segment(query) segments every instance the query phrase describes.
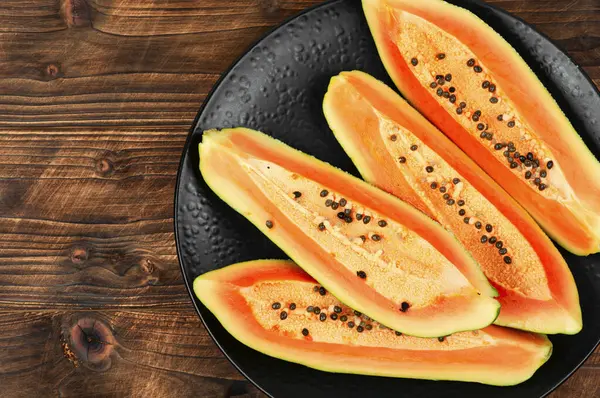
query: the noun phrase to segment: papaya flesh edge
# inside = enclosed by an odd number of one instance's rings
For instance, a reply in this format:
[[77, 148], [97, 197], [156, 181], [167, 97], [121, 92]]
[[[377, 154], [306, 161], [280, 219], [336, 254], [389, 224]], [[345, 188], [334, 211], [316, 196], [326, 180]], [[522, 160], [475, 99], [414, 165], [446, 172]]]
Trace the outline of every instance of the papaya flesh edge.
[[[333, 296], [321, 296], [312, 289], [317, 282], [291, 261], [279, 260], [258, 260], [233, 265], [199, 276], [194, 282], [194, 293], [218, 319], [227, 331], [245, 345], [267, 355], [327, 372], [424, 379], [466, 381], [502, 386], [514, 385], [529, 379], [550, 357], [553, 345], [545, 336], [494, 326], [475, 331], [463, 332], [437, 339], [427, 339], [402, 335], [362, 315], [356, 316], [352, 309], [341, 303]], [[313, 309], [319, 306], [319, 314]]]
[[461, 150], [390, 88], [370, 75], [358, 71], [344, 72], [332, 78], [323, 103], [324, 114], [336, 138], [350, 157], [365, 180], [417, 207], [453, 233], [479, 264], [493, 286], [498, 290], [501, 312], [494, 324], [547, 334], [576, 334], [582, 329], [582, 319], [577, 288], [567, 264], [550, 240], [526, 212]]
[[[566, 249], [577, 255], [586, 255], [600, 251], [600, 172], [600, 165], [552, 97], [522, 58], [498, 33], [469, 11], [440, 0], [417, 1], [409, 0], [363, 0], [363, 8], [380, 56], [390, 76], [404, 97], [476, 162], [521, 205], [525, 208], [551, 237]], [[456, 103], [450, 103], [448, 90], [453, 84]], [[464, 108], [458, 106], [462, 101], [466, 104]]]
[[[489, 325], [497, 318], [500, 308], [499, 303], [491, 297], [497, 294], [476, 263], [454, 238], [438, 224], [408, 204], [330, 165], [292, 148], [260, 132], [242, 128], [206, 131], [199, 146], [201, 174], [210, 188], [230, 206], [244, 216], [323, 286], [323, 295], [328, 291], [353, 308], [403, 333], [421, 337], [437, 337], [460, 331], [478, 329]], [[365, 215], [359, 222], [358, 210]], [[374, 219], [367, 223], [367, 214]]]

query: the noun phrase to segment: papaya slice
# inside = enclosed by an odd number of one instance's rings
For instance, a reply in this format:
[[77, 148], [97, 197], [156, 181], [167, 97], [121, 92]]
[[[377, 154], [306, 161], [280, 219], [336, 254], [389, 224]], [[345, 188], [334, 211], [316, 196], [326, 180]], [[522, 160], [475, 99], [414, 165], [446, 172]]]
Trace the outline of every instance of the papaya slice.
[[[367, 74], [355, 71], [342, 73], [332, 79], [323, 103], [324, 113], [335, 136], [367, 181], [419, 208], [453, 233], [479, 264], [491, 283], [498, 291], [502, 310], [495, 324], [548, 334], [559, 333], [573, 334], [581, 331], [582, 321], [577, 289], [567, 264], [550, 240], [526, 212], [464, 153], [389, 87]], [[419, 149], [411, 151], [413, 144]]]
[[513, 385], [527, 380], [551, 356], [552, 344], [545, 336], [492, 326], [476, 331], [463, 332], [440, 338], [421, 338], [402, 335], [343, 304], [331, 294], [323, 296], [319, 294], [320, 285], [293, 262], [282, 260], [259, 260], [234, 265], [199, 276], [194, 282], [194, 293], [218, 319], [229, 333], [244, 344], [267, 355], [293, 362], [324, 371], [332, 372], [426, 379], [467, 381], [498, 385]]
[[205, 132], [200, 147], [200, 170], [208, 186], [228, 204], [244, 216], [324, 286], [322, 294], [330, 292], [357, 310], [403, 333], [423, 337], [443, 336], [454, 332], [485, 327], [495, 320], [499, 311], [499, 303], [489, 296], [496, 294], [479, 267], [452, 235], [418, 210], [394, 197], [354, 177], [259, 132], [242, 128]]
[[404, 97], [435, 125], [449, 137], [520, 203], [559, 244], [575, 254], [584, 255], [600, 251], [600, 174], [600, 165], [554, 100], [522, 58], [500, 35], [469, 11], [440, 0], [417, 1], [411, 0], [363, 0], [363, 8], [380, 55], [387, 70]]

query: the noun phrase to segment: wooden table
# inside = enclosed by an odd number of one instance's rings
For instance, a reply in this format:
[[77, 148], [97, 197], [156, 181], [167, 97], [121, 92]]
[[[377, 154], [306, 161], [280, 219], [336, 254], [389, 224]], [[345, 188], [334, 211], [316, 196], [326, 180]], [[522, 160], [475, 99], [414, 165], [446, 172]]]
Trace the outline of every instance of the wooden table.
[[[261, 396], [222, 355], [201, 325], [183, 285], [176, 256], [173, 232], [173, 194], [179, 158], [193, 118], [220, 73], [268, 28], [318, 1], [314, 0], [0, 0], [0, 312], [0, 395], [7, 397], [63, 396], [224, 397]], [[600, 0], [492, 0], [496, 4], [536, 25], [576, 59], [598, 85], [600, 81]], [[551, 397], [600, 397], [600, 351]]]

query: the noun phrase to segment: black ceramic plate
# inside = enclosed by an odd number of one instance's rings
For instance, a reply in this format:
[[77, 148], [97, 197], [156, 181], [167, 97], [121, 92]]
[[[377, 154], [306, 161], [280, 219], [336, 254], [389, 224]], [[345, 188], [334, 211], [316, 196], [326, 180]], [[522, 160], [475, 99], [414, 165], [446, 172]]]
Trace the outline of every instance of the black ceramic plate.
[[[212, 314], [192, 294], [192, 282], [197, 275], [240, 261], [264, 258], [287, 258], [284, 254], [244, 218], [231, 209], [211, 192], [198, 172], [198, 144], [204, 129], [243, 126], [261, 130], [300, 150], [304, 151], [358, 176], [356, 170], [329, 130], [321, 110], [322, 99], [330, 78], [342, 71], [357, 69], [367, 72], [391, 85], [374, 46], [359, 1], [337, 0], [313, 8], [290, 20], [267, 35], [254, 46], [222, 77], [200, 111], [186, 145], [180, 167], [175, 202], [175, 223], [177, 248], [184, 279], [199, 314], [216, 342], [225, 354], [244, 375], [269, 395], [277, 397], [504, 397], [540, 397], [546, 395], [569, 376], [594, 349], [600, 338], [600, 256], [578, 257], [561, 250], [573, 272], [579, 291], [585, 327], [577, 336], [551, 336], [554, 347], [553, 357], [530, 380], [518, 386], [501, 388], [469, 383], [424, 381], [326, 373], [269, 357], [244, 346], [227, 333]], [[450, 2], [468, 8], [489, 24], [516, 48], [548, 88], [596, 155], [600, 154], [600, 96], [592, 83], [576, 65], [547, 39], [521, 20], [477, 0], [454, 0]]]

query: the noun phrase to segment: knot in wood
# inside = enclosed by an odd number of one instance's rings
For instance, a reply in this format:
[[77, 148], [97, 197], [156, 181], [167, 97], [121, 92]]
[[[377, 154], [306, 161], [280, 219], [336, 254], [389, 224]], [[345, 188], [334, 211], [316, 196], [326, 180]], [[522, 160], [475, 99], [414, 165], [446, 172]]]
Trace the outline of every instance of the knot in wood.
[[89, 255], [87, 248], [80, 246], [76, 246], [71, 249], [70, 260], [75, 264], [79, 264], [84, 262], [88, 259]]
[[65, 22], [68, 27], [83, 27], [90, 26], [91, 24], [90, 12], [89, 7], [85, 0], [61, 0], [61, 13]]
[[112, 161], [110, 159], [102, 158], [103, 159], [98, 159], [95, 164], [95, 170], [99, 175], [104, 176], [108, 176], [112, 174], [114, 170], [114, 165]]
[[85, 317], [77, 320], [68, 327], [68, 338], [64, 338], [63, 351], [72, 362], [81, 364], [95, 370], [107, 370], [111, 364], [111, 355], [114, 348], [115, 339], [112, 330], [102, 320], [91, 317]]
[[44, 72], [46, 76], [49, 80], [58, 78], [62, 76], [62, 73], [59, 64], [52, 63], [47, 65]]

